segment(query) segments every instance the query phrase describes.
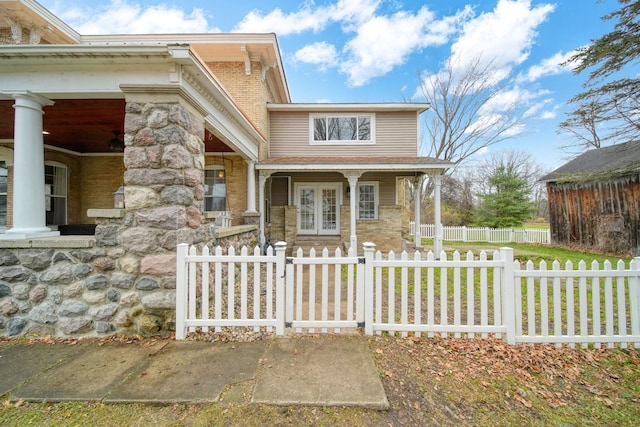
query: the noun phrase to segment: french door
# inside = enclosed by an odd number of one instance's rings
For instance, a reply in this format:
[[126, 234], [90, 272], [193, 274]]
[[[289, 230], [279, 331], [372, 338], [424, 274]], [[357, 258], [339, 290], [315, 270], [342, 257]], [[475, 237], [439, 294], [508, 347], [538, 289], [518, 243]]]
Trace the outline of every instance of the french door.
[[340, 235], [340, 209], [342, 189], [342, 184], [337, 183], [309, 184], [296, 184], [297, 228], [297, 234], [314, 235]]

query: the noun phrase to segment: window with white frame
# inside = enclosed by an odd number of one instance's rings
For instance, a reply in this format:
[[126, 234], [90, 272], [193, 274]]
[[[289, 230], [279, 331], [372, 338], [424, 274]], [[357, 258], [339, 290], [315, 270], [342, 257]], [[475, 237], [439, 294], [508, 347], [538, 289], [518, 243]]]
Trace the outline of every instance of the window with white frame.
[[310, 116], [311, 137], [311, 143], [374, 143], [374, 123], [375, 117], [371, 114], [349, 114], [319, 115], [315, 114]]
[[226, 171], [223, 166], [210, 166], [205, 171], [205, 193], [204, 197], [205, 205], [205, 211], [227, 211], [227, 205]]
[[0, 161], [0, 229], [5, 229], [7, 222], [7, 200], [8, 178], [8, 169], [7, 165], [5, 161]]
[[377, 219], [378, 202], [379, 198], [378, 189], [378, 182], [360, 182], [357, 186], [357, 198], [358, 208], [357, 215], [358, 219]]
[[67, 166], [57, 162], [45, 162], [45, 190], [46, 222], [47, 225], [63, 225], [67, 224], [67, 205], [68, 183], [68, 170]]

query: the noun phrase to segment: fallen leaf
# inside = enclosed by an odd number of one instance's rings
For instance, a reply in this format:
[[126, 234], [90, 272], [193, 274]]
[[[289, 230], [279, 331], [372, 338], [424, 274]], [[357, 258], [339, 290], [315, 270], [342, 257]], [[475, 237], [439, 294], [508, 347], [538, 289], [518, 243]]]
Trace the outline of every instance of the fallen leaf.
[[420, 408], [420, 404], [417, 402], [416, 401], [413, 405], [413, 408], [417, 410], [421, 409]]
[[145, 376], [149, 374], [147, 373], [149, 372], [145, 371], [141, 373], [140, 376], [141, 377], [145, 377]]
[[294, 355], [298, 355], [299, 353], [297, 349], [298, 348], [294, 348], [294, 352], [293, 353]]
[[8, 400], [7, 400], [3, 402], [3, 407], [9, 407], [11, 404], [12, 403]]
[[383, 350], [379, 348], [378, 347], [375, 351], [375, 353], [380, 354], [384, 354]]
[[26, 401], [24, 398], [20, 398], [14, 405], [15, 408], [17, 408], [23, 405]]
[[388, 370], [386, 371], [385, 372], [385, 376], [390, 377], [394, 376], [393, 375], [392, 371]]

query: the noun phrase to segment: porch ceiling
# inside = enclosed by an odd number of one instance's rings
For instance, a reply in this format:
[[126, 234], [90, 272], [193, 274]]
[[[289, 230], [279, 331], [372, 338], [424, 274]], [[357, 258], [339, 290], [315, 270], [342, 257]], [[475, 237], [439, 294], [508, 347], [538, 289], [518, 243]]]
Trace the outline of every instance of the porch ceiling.
[[[43, 130], [49, 133], [44, 135], [44, 144], [83, 154], [109, 153], [109, 142], [114, 136], [113, 131], [120, 131], [119, 139], [123, 139], [125, 108], [125, 99], [60, 99], [55, 101], [54, 106], [44, 107]], [[0, 141], [7, 140], [13, 140], [14, 130], [14, 117], [13, 100], [0, 100]], [[218, 138], [207, 130], [205, 134], [205, 152], [229, 152], [233, 151]]]

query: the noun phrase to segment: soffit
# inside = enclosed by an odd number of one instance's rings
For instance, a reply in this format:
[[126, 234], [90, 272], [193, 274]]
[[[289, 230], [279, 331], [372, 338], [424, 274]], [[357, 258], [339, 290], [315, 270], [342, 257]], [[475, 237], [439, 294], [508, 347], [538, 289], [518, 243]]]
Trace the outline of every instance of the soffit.
[[[0, 16], [5, 16], [19, 23], [25, 29], [29, 30], [34, 27], [41, 29], [41, 43], [46, 44], [73, 44], [78, 43], [79, 38], [79, 34], [50, 12], [34, 1], [28, 0], [0, 0]], [[0, 19], [0, 28], [11, 28], [6, 20]]]

